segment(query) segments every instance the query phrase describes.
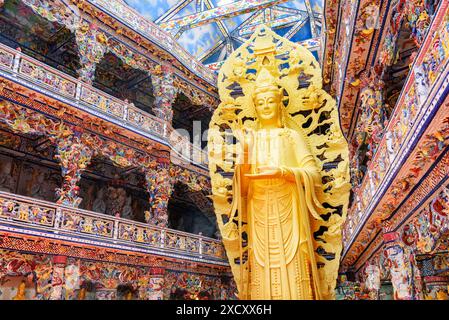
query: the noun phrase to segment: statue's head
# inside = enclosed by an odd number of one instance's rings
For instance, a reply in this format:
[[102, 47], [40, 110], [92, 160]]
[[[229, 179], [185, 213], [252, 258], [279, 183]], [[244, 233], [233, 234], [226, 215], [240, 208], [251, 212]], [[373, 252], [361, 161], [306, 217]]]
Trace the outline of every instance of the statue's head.
[[259, 73], [256, 79], [255, 88], [253, 95], [253, 99], [257, 116], [261, 124], [274, 124], [278, 126], [282, 126], [282, 111], [281, 107], [282, 103], [282, 91], [276, 83], [275, 79], [267, 69], [263, 68]]

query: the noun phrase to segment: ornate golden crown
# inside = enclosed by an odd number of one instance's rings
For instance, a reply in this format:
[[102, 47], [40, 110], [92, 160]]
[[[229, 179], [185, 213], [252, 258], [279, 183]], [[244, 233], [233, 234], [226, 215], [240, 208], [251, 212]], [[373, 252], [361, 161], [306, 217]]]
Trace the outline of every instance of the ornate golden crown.
[[270, 71], [265, 68], [262, 68], [257, 77], [255, 81], [254, 95], [261, 92], [265, 92], [270, 90], [275, 91], [279, 91], [279, 88], [275, 78], [270, 72]]

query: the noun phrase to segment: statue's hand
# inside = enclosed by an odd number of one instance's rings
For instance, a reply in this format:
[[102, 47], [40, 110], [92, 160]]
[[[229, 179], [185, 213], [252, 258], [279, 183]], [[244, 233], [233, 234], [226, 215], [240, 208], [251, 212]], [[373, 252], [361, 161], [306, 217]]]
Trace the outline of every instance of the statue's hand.
[[283, 172], [280, 168], [267, 166], [268, 167], [259, 167], [258, 169], [258, 173], [254, 174], [245, 174], [245, 177], [252, 179], [261, 179], [276, 178], [280, 178], [283, 176]]
[[254, 174], [246, 174], [245, 177], [252, 179], [259, 179], [276, 178], [280, 178], [285, 179], [289, 181], [295, 181], [295, 176], [293, 172], [289, 169], [284, 167], [281, 168], [277, 167], [268, 166], [264, 167], [259, 167], [258, 169], [258, 173]]

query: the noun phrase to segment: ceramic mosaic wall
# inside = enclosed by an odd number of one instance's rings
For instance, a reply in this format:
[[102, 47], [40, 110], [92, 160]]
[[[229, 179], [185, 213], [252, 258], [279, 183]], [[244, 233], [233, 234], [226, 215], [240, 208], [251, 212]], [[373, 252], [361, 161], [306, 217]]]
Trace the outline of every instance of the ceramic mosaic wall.
[[25, 254], [7, 250], [0, 250], [0, 300], [12, 299], [17, 293], [17, 288], [22, 281], [26, 282], [25, 298], [30, 300], [49, 299], [79, 300], [82, 295], [80, 291], [84, 290], [84, 300], [113, 300], [122, 299], [145, 300], [180, 299], [213, 299], [218, 300], [235, 299], [236, 288], [232, 278], [177, 271], [166, 270], [159, 268], [153, 268], [84, 260], [62, 257], [66, 264], [61, 264], [54, 256]]
[[236, 287], [232, 278], [228, 277], [216, 277], [205, 275], [200, 275], [192, 273], [171, 271], [166, 271], [165, 277], [164, 294], [164, 299], [177, 299], [181, 300], [186, 299], [190, 299], [194, 300], [206, 298], [210, 300], [232, 300], [236, 299]]

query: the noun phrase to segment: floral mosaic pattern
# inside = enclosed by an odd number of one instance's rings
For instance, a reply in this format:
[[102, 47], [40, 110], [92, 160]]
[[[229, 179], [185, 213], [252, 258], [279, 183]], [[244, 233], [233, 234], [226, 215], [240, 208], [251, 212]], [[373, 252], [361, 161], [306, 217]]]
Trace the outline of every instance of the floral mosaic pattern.
[[2, 48], [0, 48], [0, 67], [5, 67], [3, 68], [11, 69], [13, 68], [14, 58], [15, 57], [14, 53], [8, 51]]
[[20, 73], [30, 77], [34, 80], [51, 87], [60, 93], [73, 97], [75, 96], [76, 90], [76, 82], [68, 79], [64, 77], [60, 76], [55, 73], [48, 72], [44, 67], [33, 62], [28, 60], [22, 59], [21, 62], [19, 72]]
[[54, 208], [44, 206], [22, 201], [16, 200], [13, 197], [9, 198], [6, 196], [0, 197], [0, 217], [5, 218], [8, 220], [14, 220], [46, 226], [53, 226], [55, 218], [56, 213]]
[[111, 219], [101, 218], [96, 216], [92, 216], [87, 214], [83, 214], [79, 212], [75, 212], [63, 210], [62, 214], [61, 223], [61, 229], [70, 231], [74, 231], [100, 236], [111, 238], [113, 237], [113, 231], [114, 221]]
[[103, 94], [86, 86], [82, 86], [81, 91], [80, 100], [81, 100], [97, 108], [106, 113], [111, 114], [119, 118], [123, 118], [125, 113], [125, 107], [123, 103], [117, 102]]
[[144, 243], [149, 244], [153, 246], [161, 246], [161, 231], [157, 229], [153, 229], [148, 227], [142, 227], [127, 223], [120, 222], [119, 224], [118, 239], [122, 240], [133, 241], [140, 243]]

